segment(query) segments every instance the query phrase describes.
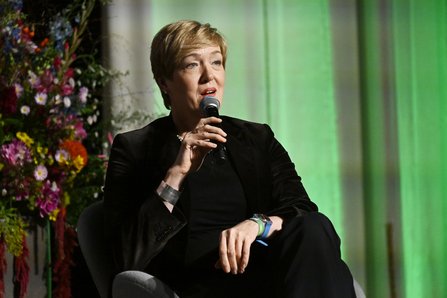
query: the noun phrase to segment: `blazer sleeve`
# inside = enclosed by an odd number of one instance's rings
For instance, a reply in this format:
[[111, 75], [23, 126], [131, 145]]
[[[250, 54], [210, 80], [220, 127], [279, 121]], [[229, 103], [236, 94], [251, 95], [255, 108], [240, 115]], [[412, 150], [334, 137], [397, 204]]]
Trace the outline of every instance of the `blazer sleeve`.
[[169, 239], [177, 233], [186, 223], [183, 215], [179, 212], [170, 213], [155, 192], [156, 185], [161, 181], [149, 181], [150, 173], [144, 173], [141, 169], [141, 153], [137, 150], [139, 146], [131, 141], [127, 134], [120, 134], [115, 137], [112, 147], [106, 177], [104, 192], [105, 224], [106, 236], [109, 240], [114, 259], [117, 272], [128, 270], [144, 270], [151, 260], [155, 256], [161, 251]]
[[317, 205], [311, 201], [296, 171], [294, 163], [291, 160], [288, 153], [275, 137], [273, 132], [269, 126], [265, 124], [264, 126], [267, 134], [265, 141], [264, 148], [267, 148], [269, 164], [271, 184], [272, 188], [271, 196], [274, 202], [274, 206], [273, 210], [269, 210], [266, 214], [281, 216], [286, 219], [292, 217], [300, 216], [308, 212], [317, 211], [318, 209]]

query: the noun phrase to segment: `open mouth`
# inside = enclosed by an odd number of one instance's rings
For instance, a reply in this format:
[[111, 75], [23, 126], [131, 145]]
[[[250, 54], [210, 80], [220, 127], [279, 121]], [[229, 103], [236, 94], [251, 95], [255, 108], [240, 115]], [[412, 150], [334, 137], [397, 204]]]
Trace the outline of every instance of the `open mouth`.
[[214, 88], [208, 88], [202, 92], [201, 93], [202, 96], [204, 97], [209, 96], [213, 96], [213, 98], [216, 94], [216, 91], [218, 91]]

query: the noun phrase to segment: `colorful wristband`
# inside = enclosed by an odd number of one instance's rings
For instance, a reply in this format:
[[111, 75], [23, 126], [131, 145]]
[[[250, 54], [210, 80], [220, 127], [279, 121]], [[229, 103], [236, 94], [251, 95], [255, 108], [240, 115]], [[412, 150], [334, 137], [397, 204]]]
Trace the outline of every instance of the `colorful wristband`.
[[273, 223], [269, 220], [268, 220], [265, 225], [264, 230], [262, 234], [259, 238], [262, 239], [266, 239], [267, 237], [272, 224]]
[[257, 223], [258, 225], [258, 232], [257, 237], [261, 236], [264, 232], [265, 228], [265, 226], [261, 219], [253, 217], [248, 219], [251, 220]]
[[261, 244], [265, 246], [269, 246], [263, 240], [267, 239], [272, 223], [272, 222], [269, 217], [263, 214], [255, 214], [249, 219], [258, 223], [259, 227], [259, 230], [256, 241]]

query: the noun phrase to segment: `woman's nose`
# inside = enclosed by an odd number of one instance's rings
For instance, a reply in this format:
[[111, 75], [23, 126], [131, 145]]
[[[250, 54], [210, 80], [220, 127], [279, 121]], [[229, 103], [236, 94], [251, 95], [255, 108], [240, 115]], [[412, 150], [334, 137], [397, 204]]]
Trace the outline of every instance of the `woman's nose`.
[[201, 77], [201, 83], [206, 83], [212, 81], [214, 78], [214, 74], [211, 66], [209, 65], [205, 65], [203, 68], [202, 74]]

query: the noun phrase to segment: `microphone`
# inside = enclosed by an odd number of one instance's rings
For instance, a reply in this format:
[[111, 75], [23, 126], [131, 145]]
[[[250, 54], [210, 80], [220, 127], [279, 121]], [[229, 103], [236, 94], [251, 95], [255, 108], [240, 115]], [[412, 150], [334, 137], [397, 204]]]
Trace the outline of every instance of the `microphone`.
[[[207, 96], [201, 101], [200, 106], [200, 108], [203, 114], [207, 117], [215, 117], [220, 118], [218, 110], [220, 107], [220, 103], [217, 98], [211, 96]], [[213, 151], [216, 156], [218, 160], [222, 161], [226, 160], [226, 150], [225, 145], [219, 142], [213, 142], [218, 145], [217, 146]], [[220, 128], [220, 124], [216, 124], [215, 126]]]

